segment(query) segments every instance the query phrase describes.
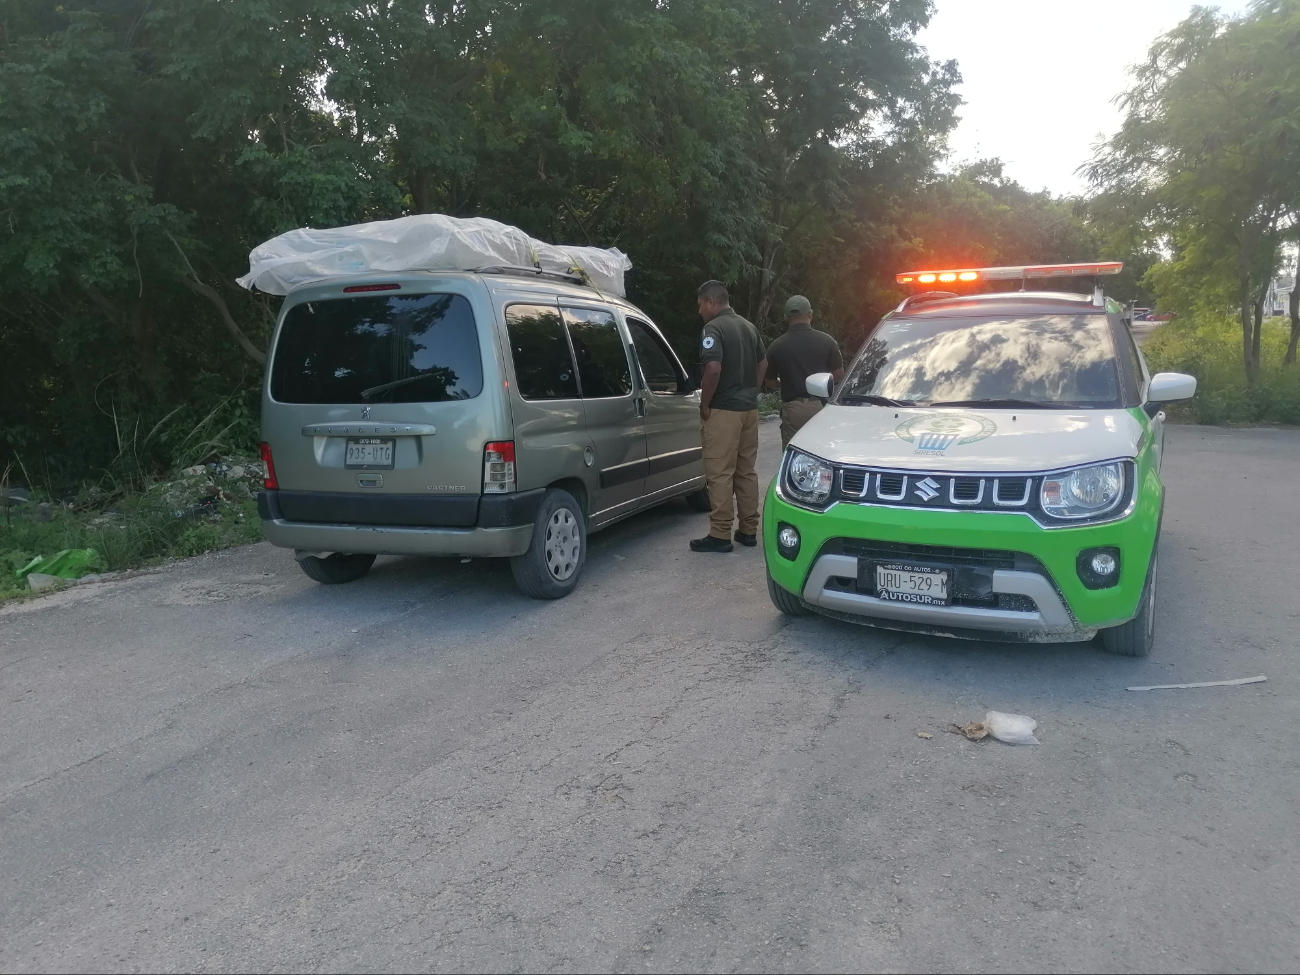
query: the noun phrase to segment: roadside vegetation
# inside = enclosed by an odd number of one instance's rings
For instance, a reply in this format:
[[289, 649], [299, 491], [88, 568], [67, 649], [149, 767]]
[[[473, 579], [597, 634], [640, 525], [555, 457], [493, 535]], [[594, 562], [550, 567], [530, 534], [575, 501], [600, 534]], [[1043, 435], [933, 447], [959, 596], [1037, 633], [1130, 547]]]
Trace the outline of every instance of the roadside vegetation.
[[1191, 402], [1172, 404], [1167, 411], [1175, 421], [1211, 424], [1243, 424], [1276, 423], [1300, 425], [1300, 368], [1284, 362], [1290, 339], [1290, 322], [1280, 317], [1265, 319], [1261, 326], [1260, 366], [1254, 383], [1247, 383], [1243, 369], [1240, 325], [1230, 314], [1224, 313], [1174, 321], [1157, 328], [1143, 348], [1151, 370], [1183, 372], [1198, 377], [1198, 393]]

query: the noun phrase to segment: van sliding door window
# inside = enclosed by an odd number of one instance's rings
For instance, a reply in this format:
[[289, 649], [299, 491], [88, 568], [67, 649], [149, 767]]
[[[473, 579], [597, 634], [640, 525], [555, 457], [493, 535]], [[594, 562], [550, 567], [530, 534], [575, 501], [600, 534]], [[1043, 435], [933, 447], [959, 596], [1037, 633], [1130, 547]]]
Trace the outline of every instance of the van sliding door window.
[[562, 318], [556, 306], [515, 304], [506, 308], [506, 319], [519, 394], [526, 400], [559, 400], [579, 398], [577, 379]]
[[569, 330], [578, 367], [583, 397], [587, 399], [628, 396], [632, 390], [631, 376], [624, 344], [612, 311], [577, 308], [564, 308], [564, 314]]
[[470, 399], [480, 394], [484, 384], [477, 331], [471, 306], [464, 296], [448, 294], [412, 294], [329, 299], [302, 303], [289, 309], [281, 329], [272, 365], [271, 394], [278, 402], [304, 404], [421, 403]]

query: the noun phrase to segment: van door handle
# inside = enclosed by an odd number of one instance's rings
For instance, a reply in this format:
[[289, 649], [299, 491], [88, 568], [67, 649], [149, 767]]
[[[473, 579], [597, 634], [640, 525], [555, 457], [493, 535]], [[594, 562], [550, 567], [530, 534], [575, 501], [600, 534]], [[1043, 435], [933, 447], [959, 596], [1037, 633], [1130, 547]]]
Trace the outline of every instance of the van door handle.
[[641, 395], [634, 397], [634, 407], [636, 417], [644, 418], [646, 413], [645, 396]]
[[312, 424], [303, 426], [301, 432], [305, 436], [357, 435], [366, 436], [434, 436], [437, 430], [433, 425], [420, 423], [404, 423], [399, 421], [386, 423], [363, 422], [353, 423], [348, 422]]

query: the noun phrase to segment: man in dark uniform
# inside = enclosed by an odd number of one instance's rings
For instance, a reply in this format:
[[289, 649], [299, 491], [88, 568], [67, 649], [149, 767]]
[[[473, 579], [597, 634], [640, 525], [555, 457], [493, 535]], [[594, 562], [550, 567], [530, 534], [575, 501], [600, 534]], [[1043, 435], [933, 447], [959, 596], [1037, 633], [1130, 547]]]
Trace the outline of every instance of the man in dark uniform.
[[767, 353], [770, 370], [776, 379], [769, 379], [767, 384], [779, 386], [782, 397], [781, 439], [784, 448], [798, 430], [822, 408], [824, 402], [807, 394], [806, 383], [808, 375], [830, 371], [837, 386], [844, 378], [844, 364], [837, 342], [828, 334], [811, 327], [813, 313], [809, 299], [797, 294], [789, 298], [784, 306], [788, 330], [773, 342]]
[[727, 288], [719, 281], [708, 281], [698, 289], [697, 306], [705, 324], [701, 339], [701, 361], [703, 366], [700, 407], [704, 469], [711, 506], [710, 531], [706, 537], [690, 541], [691, 550], [699, 552], [732, 552], [733, 494], [740, 519], [734, 539], [745, 546], [756, 546], [759, 523], [759, 492], [756, 465], [758, 445], [757, 394], [763, 384], [767, 365], [764, 346], [755, 326], [731, 310]]

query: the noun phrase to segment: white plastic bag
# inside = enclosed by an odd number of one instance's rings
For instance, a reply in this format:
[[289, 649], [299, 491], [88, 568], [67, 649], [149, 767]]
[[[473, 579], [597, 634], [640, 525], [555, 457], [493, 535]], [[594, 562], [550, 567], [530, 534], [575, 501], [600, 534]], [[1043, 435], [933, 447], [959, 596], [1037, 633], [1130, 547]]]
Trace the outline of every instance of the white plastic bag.
[[1041, 744], [1033, 733], [1037, 725], [1036, 720], [1028, 716], [992, 711], [988, 711], [985, 720], [991, 734], [999, 740], [1011, 744], [1027, 744], [1036, 745]]
[[423, 214], [325, 230], [303, 228], [281, 234], [250, 251], [250, 271], [236, 281], [243, 287], [283, 295], [299, 284], [339, 275], [371, 271], [442, 270], [469, 270], [490, 266], [540, 267], [548, 271], [569, 272], [579, 267], [598, 290], [625, 296], [624, 274], [633, 265], [619, 249], [551, 245], [531, 237], [518, 228], [485, 218], [459, 218], [436, 214]]

